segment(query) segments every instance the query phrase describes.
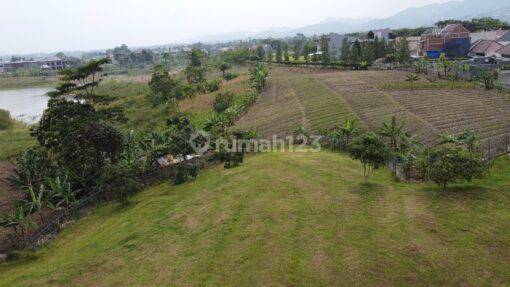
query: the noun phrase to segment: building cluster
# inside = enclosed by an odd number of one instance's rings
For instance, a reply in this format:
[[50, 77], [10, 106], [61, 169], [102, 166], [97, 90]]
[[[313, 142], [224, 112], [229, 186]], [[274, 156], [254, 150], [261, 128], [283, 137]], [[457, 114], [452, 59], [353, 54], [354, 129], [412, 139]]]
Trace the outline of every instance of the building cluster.
[[465, 56], [475, 57], [479, 56], [484, 57], [510, 58], [510, 31], [506, 30], [486, 31], [482, 32], [472, 33], [461, 24], [450, 24], [440, 30], [432, 29], [428, 31], [421, 36], [408, 38], [409, 43], [412, 56], [420, 57], [427, 56], [430, 58], [437, 58], [443, 53], [448, 57], [467, 57]]
[[[421, 36], [406, 38], [409, 43], [409, 49], [412, 57], [418, 58], [426, 56], [432, 59], [439, 58], [442, 53], [451, 58], [460, 57], [485, 57], [510, 58], [510, 30], [501, 30], [472, 33], [461, 24], [450, 24], [442, 29], [432, 28], [428, 30]], [[351, 43], [357, 40], [361, 42], [376, 39], [384, 39], [386, 42], [400, 39], [394, 35], [391, 29], [370, 30], [364, 39], [333, 33], [325, 35], [329, 45], [329, 51], [332, 57], [337, 58], [341, 57], [341, 48], [342, 42], [346, 39]], [[317, 46], [318, 54], [322, 54], [320, 42]]]
[[66, 68], [75, 66], [80, 64], [81, 60], [77, 58], [71, 57], [50, 57], [37, 60], [31, 59], [19, 59], [12, 61], [0, 62], [0, 73], [10, 73], [22, 70], [38, 69], [44, 71], [57, 71]]

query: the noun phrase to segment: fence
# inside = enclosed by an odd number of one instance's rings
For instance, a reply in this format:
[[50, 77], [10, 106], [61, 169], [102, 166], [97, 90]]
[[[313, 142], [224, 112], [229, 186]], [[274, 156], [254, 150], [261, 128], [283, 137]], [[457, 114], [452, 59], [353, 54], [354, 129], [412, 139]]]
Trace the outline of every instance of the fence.
[[[22, 242], [13, 242], [8, 238], [2, 243], [0, 243], [0, 254], [18, 248], [34, 248], [39, 246], [46, 241], [47, 241], [48, 237], [55, 235], [70, 221], [78, 219], [84, 215], [93, 207], [105, 197], [105, 193], [101, 191], [97, 191], [89, 194], [81, 199], [68, 209], [56, 211], [53, 215], [48, 218], [35, 230], [23, 238]], [[173, 164], [164, 168], [158, 169], [148, 174], [141, 176], [141, 180], [146, 187], [171, 177], [173, 173]], [[202, 169], [211, 166], [214, 162], [211, 154], [206, 154], [198, 158], [194, 158], [189, 161], [195, 162]]]

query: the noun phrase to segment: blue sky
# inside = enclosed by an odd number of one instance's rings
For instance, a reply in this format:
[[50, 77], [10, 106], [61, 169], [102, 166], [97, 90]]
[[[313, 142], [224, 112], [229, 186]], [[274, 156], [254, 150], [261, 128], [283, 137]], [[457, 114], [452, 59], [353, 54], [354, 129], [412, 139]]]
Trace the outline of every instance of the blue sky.
[[15, 54], [108, 48], [124, 43], [134, 46], [174, 43], [204, 35], [238, 31], [258, 31], [273, 27], [297, 27], [316, 23], [328, 18], [358, 18], [363, 17], [380, 18], [389, 16], [406, 8], [434, 3], [446, 2], [446, 0], [325, 0], [306, 1], [290, 0], [122, 0], [0, 0], [0, 9], [2, 16], [2, 23], [0, 27], [0, 54]]

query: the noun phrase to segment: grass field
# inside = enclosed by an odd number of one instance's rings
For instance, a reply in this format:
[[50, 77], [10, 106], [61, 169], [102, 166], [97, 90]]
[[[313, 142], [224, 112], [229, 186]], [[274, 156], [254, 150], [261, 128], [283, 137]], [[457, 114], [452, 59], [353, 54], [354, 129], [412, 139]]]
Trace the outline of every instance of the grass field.
[[471, 84], [462, 82], [454, 84], [447, 82], [430, 83], [423, 79], [413, 84], [405, 82], [407, 73], [392, 71], [328, 71], [285, 68], [274, 68], [268, 88], [259, 101], [252, 109], [238, 124], [241, 127], [259, 129], [263, 135], [279, 134], [283, 132], [288, 134], [290, 127], [300, 124], [309, 127], [311, 131], [317, 132], [319, 128], [327, 128], [339, 124], [346, 118], [359, 119], [364, 127], [377, 131], [383, 122], [395, 115], [399, 120], [405, 122], [409, 131], [418, 136], [426, 143], [436, 143], [438, 133], [457, 133], [469, 127], [480, 134], [483, 139], [497, 139], [510, 133], [510, 95], [486, 91]]
[[35, 145], [35, 141], [30, 137], [28, 128], [22, 125], [18, 125], [13, 129], [4, 131], [0, 131], [0, 162], [7, 159], [15, 156], [32, 146]]
[[109, 204], [95, 210], [88, 216], [68, 228], [46, 247], [34, 253], [26, 254], [17, 260], [0, 266], [0, 286], [313, 286], [345, 285], [350, 286], [500, 286], [510, 284], [510, 208], [510, 159], [498, 160], [489, 177], [465, 187], [453, 186], [446, 193], [429, 184], [407, 184], [394, 182], [388, 170], [377, 171], [369, 185], [362, 184], [361, 166], [341, 154], [323, 151], [318, 153], [274, 153], [249, 156], [243, 166], [229, 171], [217, 166], [200, 174], [196, 180], [177, 187], [165, 183], [150, 188], [130, 199], [130, 205]]
[[58, 77], [0, 77], [0, 90], [15, 89], [27, 88], [40, 87], [50, 87], [55, 85], [58, 81]]

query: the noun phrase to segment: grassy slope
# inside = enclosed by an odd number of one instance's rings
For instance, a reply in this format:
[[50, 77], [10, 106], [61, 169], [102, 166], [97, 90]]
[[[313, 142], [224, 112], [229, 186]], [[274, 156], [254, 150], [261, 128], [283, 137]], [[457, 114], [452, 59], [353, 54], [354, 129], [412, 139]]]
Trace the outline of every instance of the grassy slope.
[[58, 81], [57, 77], [0, 77], [0, 90], [11, 89], [31, 88], [36, 87], [50, 87], [55, 85]]
[[227, 170], [218, 166], [202, 173], [197, 180], [178, 187], [163, 184], [150, 188], [132, 198], [129, 207], [110, 204], [96, 210], [86, 218], [67, 229], [50, 245], [25, 259], [0, 266], [0, 286], [113, 286], [153, 285], [264, 286], [357, 285], [453, 285], [484, 286], [510, 284], [510, 220], [510, 161], [504, 158], [498, 162], [488, 179], [476, 182], [465, 190], [455, 186], [447, 193], [438, 192], [434, 186], [423, 184], [406, 184], [393, 182], [387, 170], [377, 172], [368, 186], [362, 185], [361, 166], [342, 155], [329, 152], [313, 153], [281, 153], [250, 156], [243, 167]]
[[29, 134], [28, 128], [22, 125], [16, 125], [13, 129], [4, 131], [0, 131], [0, 162], [7, 159], [17, 155], [35, 144], [35, 140], [32, 139]]

